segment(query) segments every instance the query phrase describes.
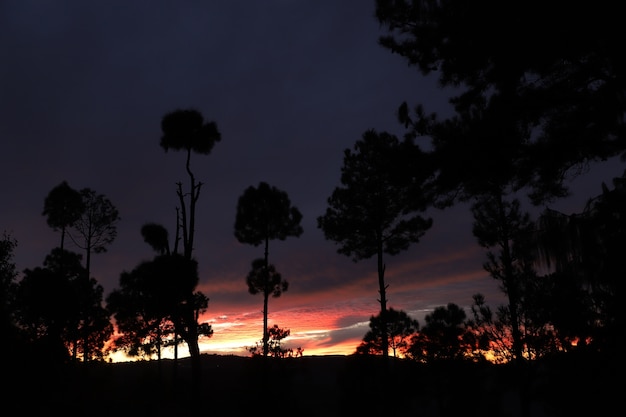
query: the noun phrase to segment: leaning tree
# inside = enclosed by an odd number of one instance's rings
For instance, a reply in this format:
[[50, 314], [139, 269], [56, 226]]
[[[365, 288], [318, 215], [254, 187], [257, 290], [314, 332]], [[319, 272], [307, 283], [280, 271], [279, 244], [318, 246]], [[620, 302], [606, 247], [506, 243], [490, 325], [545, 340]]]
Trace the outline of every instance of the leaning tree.
[[[377, 261], [380, 313], [384, 321], [387, 309], [384, 254], [395, 255], [409, 248], [412, 243], [417, 243], [432, 225], [432, 219], [421, 216], [427, 207], [427, 197], [418, 192], [421, 181], [419, 170], [408, 169], [403, 162], [409, 153], [418, 158], [415, 148], [408, 148], [391, 134], [368, 130], [354, 146], [354, 150], [346, 149], [341, 174], [341, 186], [336, 188], [328, 199], [328, 207], [324, 215], [318, 217], [318, 227], [322, 229], [326, 238], [335, 242], [339, 245], [338, 253], [351, 257], [355, 262], [376, 256]], [[383, 326], [383, 333], [381, 337], [383, 355], [388, 357], [388, 339], [386, 335], [386, 326]]]

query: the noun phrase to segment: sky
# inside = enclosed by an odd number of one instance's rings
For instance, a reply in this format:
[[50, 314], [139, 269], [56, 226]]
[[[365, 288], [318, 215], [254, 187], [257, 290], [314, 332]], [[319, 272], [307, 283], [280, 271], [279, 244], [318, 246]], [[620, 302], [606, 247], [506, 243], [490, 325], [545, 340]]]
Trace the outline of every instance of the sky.
[[[289, 284], [288, 291], [269, 301], [268, 324], [291, 330], [285, 346], [303, 348], [305, 355], [351, 354], [368, 330], [369, 318], [380, 310], [375, 258], [358, 262], [337, 253], [338, 245], [325, 239], [315, 220], [326, 211], [326, 199], [339, 184], [343, 154], [369, 129], [403, 135], [394, 113], [401, 103], [422, 104], [429, 113], [449, 114], [448, 91], [439, 87], [434, 76], [426, 77], [377, 43], [384, 32], [374, 17], [374, 1], [355, 0], [173, 1], [94, 2], [72, 1], [3, 0], [0, 4], [0, 190], [0, 229], [19, 241], [14, 258], [18, 271], [42, 266], [45, 256], [60, 243], [60, 234], [49, 228], [42, 213], [45, 196], [64, 180], [74, 189], [90, 188], [108, 198], [120, 212], [117, 237], [105, 253], [92, 255], [92, 274], [104, 288], [105, 296], [118, 287], [119, 275], [156, 255], [140, 236], [141, 225], [152, 222], [164, 225], [173, 236], [177, 204], [176, 183], [188, 184], [183, 152], [165, 151], [159, 146], [162, 115], [178, 109], [194, 109], [217, 125], [222, 137], [210, 155], [192, 155], [191, 168], [202, 186], [197, 206], [195, 256], [199, 263], [200, 290], [209, 297], [209, 308], [200, 319], [213, 325], [214, 337], [201, 340], [201, 352], [242, 355], [262, 337], [262, 295], [249, 295], [245, 279], [255, 258], [263, 257], [263, 248], [239, 243], [233, 235], [237, 201], [245, 189], [263, 181], [287, 193], [293, 205], [303, 213], [303, 235], [269, 242], [269, 260]], [[405, 311], [423, 326], [426, 313], [452, 302], [469, 311], [473, 295], [480, 292], [493, 307], [505, 302], [497, 282], [481, 268], [486, 255], [471, 234], [472, 218], [467, 206], [459, 205], [451, 209], [428, 211], [434, 222], [421, 241], [399, 255], [385, 258], [388, 307]], [[580, 212], [587, 199], [600, 193], [600, 184], [621, 175], [620, 163], [612, 161], [590, 171], [573, 185], [573, 196], [550, 207], [567, 212]]]

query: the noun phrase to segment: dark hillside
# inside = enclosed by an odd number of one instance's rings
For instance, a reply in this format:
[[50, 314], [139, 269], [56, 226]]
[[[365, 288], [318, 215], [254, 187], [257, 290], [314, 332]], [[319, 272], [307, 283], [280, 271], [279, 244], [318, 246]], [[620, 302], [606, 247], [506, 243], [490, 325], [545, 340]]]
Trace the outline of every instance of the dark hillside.
[[[191, 398], [189, 382], [190, 370], [186, 359], [179, 360], [177, 365], [171, 360], [108, 364], [102, 363], [79, 364], [75, 366], [30, 366], [5, 374], [2, 405], [5, 410], [15, 410], [6, 415], [40, 416], [58, 415], [99, 417], [110, 416], [191, 416], [238, 415], [343, 416], [520, 416], [518, 394], [520, 385], [517, 371], [510, 367], [487, 364], [453, 363], [426, 365], [391, 359], [386, 367], [381, 357], [351, 356], [317, 356], [264, 361], [260, 358], [229, 356], [204, 356], [203, 385], [198, 398]], [[616, 381], [618, 365], [597, 359], [568, 359], [533, 365], [530, 391], [532, 416], [610, 415], [609, 410], [616, 406], [622, 387]]]

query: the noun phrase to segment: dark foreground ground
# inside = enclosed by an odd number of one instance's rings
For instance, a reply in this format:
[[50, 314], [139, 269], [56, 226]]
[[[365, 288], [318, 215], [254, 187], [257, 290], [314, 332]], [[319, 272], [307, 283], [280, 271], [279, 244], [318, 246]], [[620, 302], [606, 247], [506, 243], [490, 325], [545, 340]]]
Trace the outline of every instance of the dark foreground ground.
[[202, 384], [195, 394], [190, 383], [190, 368], [188, 359], [179, 360], [177, 364], [172, 360], [110, 364], [102, 363], [78, 364], [74, 366], [50, 367], [13, 364], [2, 375], [3, 381], [1, 415], [6, 416], [144, 416], [148, 417], [175, 416], [419, 416], [523, 416], [519, 393], [527, 386], [530, 416], [608, 416], [623, 413], [623, 372], [617, 363], [600, 358], [564, 358], [544, 364], [535, 363], [523, 373], [512, 367], [487, 364], [441, 364], [425, 366], [411, 362], [390, 360], [386, 366], [381, 357], [345, 356], [324, 356], [293, 358], [279, 360], [230, 356], [203, 356]]

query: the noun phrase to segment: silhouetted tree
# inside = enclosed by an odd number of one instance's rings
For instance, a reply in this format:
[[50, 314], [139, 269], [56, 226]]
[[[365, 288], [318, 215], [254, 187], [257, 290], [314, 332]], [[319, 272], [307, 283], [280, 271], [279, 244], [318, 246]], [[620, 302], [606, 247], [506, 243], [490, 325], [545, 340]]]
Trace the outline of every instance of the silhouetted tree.
[[108, 345], [114, 333], [114, 330], [109, 311], [103, 307], [103, 287], [92, 279], [91, 284], [93, 288], [92, 299], [92, 303], [87, 306], [88, 310], [86, 316], [88, 319], [86, 324], [80, 327], [80, 331], [82, 335], [83, 344], [78, 346], [78, 352], [82, 354], [84, 358], [87, 354], [87, 360], [95, 360], [102, 361], [107, 357], [110, 352], [110, 348]]
[[[524, 324], [525, 313], [524, 304], [525, 292], [536, 277], [536, 273], [534, 269], [534, 252], [529, 245], [531, 241], [534, 226], [528, 213], [522, 211], [519, 200], [506, 201], [503, 197], [502, 192], [495, 192], [477, 199], [472, 207], [474, 218], [473, 233], [481, 247], [490, 249], [496, 247], [497, 253], [489, 250], [487, 254], [488, 261], [483, 266], [486, 271], [501, 284], [501, 288], [508, 298], [508, 317], [510, 321], [514, 358], [517, 364], [520, 382], [522, 386], [520, 390], [520, 402], [523, 416], [528, 416], [530, 412], [529, 383], [527, 376], [527, 370], [524, 366], [524, 347], [531, 348], [524, 338], [525, 329]], [[529, 322], [525, 328], [530, 328]]]
[[[621, 14], [616, 4], [606, 7], [589, 8], [584, 3], [542, 2], [538, 0], [515, 4], [493, 1], [479, 3], [394, 0], [376, 0], [376, 16], [381, 25], [389, 31], [378, 39], [383, 47], [400, 56], [425, 75], [436, 75], [442, 87], [451, 87], [454, 116], [441, 120], [434, 114], [427, 114], [420, 104], [412, 115], [406, 103], [400, 106], [400, 121], [408, 128], [410, 137], [422, 136], [431, 138], [434, 152], [440, 164], [436, 181], [441, 192], [454, 199], [482, 194], [490, 179], [496, 177], [516, 191], [528, 186], [532, 202], [537, 203], [568, 194], [565, 180], [581, 174], [589, 163], [607, 159], [625, 152], [626, 68], [620, 37]], [[494, 20], [493, 16], [510, 16]]]
[[[454, 115], [441, 119], [435, 114], [428, 114], [420, 104], [412, 112], [406, 102], [399, 107], [399, 120], [408, 130], [407, 138], [413, 140], [418, 137], [429, 138], [432, 145], [432, 158], [437, 168], [433, 181], [441, 207], [459, 200], [470, 201], [474, 198], [489, 198], [493, 193], [495, 178], [502, 197], [518, 192], [527, 192], [533, 204], [568, 195], [567, 180], [584, 173], [588, 164], [623, 154], [626, 148], [624, 123], [626, 82], [625, 63], [617, 37], [619, 11], [610, 7], [590, 9], [582, 4], [566, 6], [559, 2], [548, 4], [535, 2], [513, 5], [500, 2], [484, 2], [480, 3], [376, 0], [376, 17], [389, 32], [380, 38], [381, 45], [406, 59], [422, 73], [437, 76], [441, 85], [454, 88], [451, 100]], [[530, 316], [522, 315], [508, 307], [514, 326]], [[491, 19], [493, 15], [515, 16], [510, 19]], [[519, 296], [515, 302], [530, 301]], [[522, 347], [515, 344], [516, 356]]]
[[472, 348], [472, 353], [473, 357], [486, 358], [488, 355], [490, 360], [496, 363], [503, 364], [511, 361], [514, 357], [512, 344], [511, 327], [509, 318], [508, 309], [504, 306], [499, 306], [494, 314], [491, 308], [486, 302], [483, 294], [475, 294], [473, 297], [473, 303], [471, 307], [472, 314], [472, 318], [466, 321], [467, 332], [471, 334]]
[[[199, 315], [207, 310], [209, 298], [199, 291], [194, 291], [198, 283], [197, 271], [192, 288], [188, 286], [183, 292], [187, 296], [177, 299], [182, 296], [178, 290], [168, 295], [173, 298], [175, 308], [169, 311], [170, 317], [175, 324], [174, 329], [174, 340], [166, 343], [174, 346], [175, 358], [178, 358], [178, 336], [181, 335], [185, 341], [189, 338], [204, 336], [211, 337], [213, 333], [211, 326], [206, 323], [198, 323]], [[153, 262], [164, 264], [170, 263], [177, 264], [183, 262], [178, 252], [177, 237], [174, 246], [173, 252], [170, 252], [169, 235], [164, 226], [152, 223], [148, 223], [141, 227], [141, 233], [147, 243], [160, 254]], [[173, 274], [177, 268], [172, 269], [164, 265], [163, 269], [155, 272], [168, 271]], [[185, 261], [197, 270], [197, 262], [193, 259]], [[178, 279], [177, 285], [182, 285], [185, 289], [187, 279]], [[174, 276], [169, 277], [165, 276], [159, 279], [171, 280]], [[195, 326], [195, 330], [189, 330], [191, 326]], [[180, 268], [181, 272], [188, 269]], [[191, 291], [191, 297], [188, 296]]]
[[[409, 248], [411, 243], [416, 243], [432, 225], [432, 219], [426, 219], [420, 215], [428, 206], [425, 197], [415, 192], [423, 179], [408, 175], [409, 171], [404, 163], [406, 151], [416, 156], [413, 148], [408, 148], [392, 135], [368, 129], [354, 146], [354, 150], [345, 149], [343, 164], [341, 171], [341, 187], [336, 188], [328, 199], [328, 207], [324, 215], [317, 218], [318, 227], [322, 229], [326, 238], [340, 245], [337, 252], [351, 257], [355, 262], [376, 256], [381, 310], [381, 316], [384, 320], [387, 307], [384, 254], [395, 255]], [[383, 344], [382, 351], [385, 358], [388, 354], [387, 337], [383, 334], [381, 339]], [[382, 330], [386, 332], [386, 326], [381, 326]]]
[[[52, 189], [46, 197], [44, 201], [44, 209], [42, 214], [46, 217], [47, 224], [56, 231], [61, 230], [60, 250], [59, 253], [62, 257], [65, 253], [65, 236], [69, 233], [69, 229], [76, 224], [80, 218], [85, 212], [86, 208], [83, 197], [80, 192], [71, 188], [67, 182], [63, 181], [62, 183]], [[61, 257], [58, 271], [61, 276], [63, 275], [63, 260]], [[74, 358], [78, 350], [74, 349]]]
[[66, 181], [63, 182], [51, 190], [44, 201], [44, 209], [42, 214], [46, 216], [47, 224], [54, 230], [61, 230], [61, 240], [60, 247], [63, 251], [66, 232], [68, 228], [72, 226], [79, 219], [86, 209], [85, 203], [80, 192], [70, 187]]
[[16, 357], [15, 354], [19, 354], [21, 346], [18, 344], [19, 334], [16, 324], [14, 314], [15, 294], [17, 286], [16, 280], [18, 275], [14, 261], [14, 253], [18, 243], [9, 233], [5, 231], [0, 240], [0, 333], [5, 335], [6, 339], [0, 344], [0, 352], [6, 353], [2, 357]]
[[109, 199], [105, 196], [101, 194], [97, 194], [93, 189], [85, 188], [80, 191], [80, 194], [84, 208], [80, 215], [72, 224], [72, 230], [70, 234], [71, 239], [77, 246], [85, 251], [85, 266], [89, 277], [90, 274], [92, 253], [103, 253], [107, 251], [107, 246], [111, 244], [117, 236], [117, 224], [120, 220], [119, 212]]
[[[76, 333], [71, 330], [73, 318], [78, 321], [77, 317], [72, 317], [72, 313], [76, 314], [78, 309], [72, 295], [68, 275], [72, 274], [74, 256], [67, 255], [66, 266], [63, 276], [44, 266], [25, 270], [17, 288], [14, 309], [15, 316], [18, 324], [25, 334], [34, 354], [39, 355], [52, 363], [66, 362], [71, 356], [65, 344], [66, 339], [71, 339], [72, 343], [76, 342]], [[82, 270], [80, 263], [78, 267]]]
[[478, 199], [472, 207], [474, 218], [473, 233], [482, 247], [487, 248], [497, 248], [497, 252], [488, 251], [487, 255], [488, 261], [484, 264], [484, 268], [492, 277], [500, 282], [501, 288], [508, 298], [508, 307], [511, 320], [514, 353], [516, 361], [523, 361], [524, 342], [523, 337], [520, 308], [525, 284], [534, 277], [532, 252], [527, 245], [531, 238], [534, 226], [527, 213], [522, 212], [519, 201], [515, 199], [510, 202], [503, 199], [501, 194], [496, 194]]
[[388, 308], [385, 321], [380, 314], [376, 316], [371, 316], [369, 325], [370, 329], [356, 349], [356, 353], [361, 354], [382, 354], [385, 345], [381, 339], [386, 336], [389, 339], [386, 345], [392, 348], [394, 358], [399, 354], [404, 356], [409, 346], [410, 339], [419, 329], [419, 325], [418, 321], [410, 317], [405, 311]]
[[[120, 287], [112, 292], [107, 299], [108, 308], [113, 312], [119, 329], [122, 334], [116, 341], [116, 346], [131, 355], [150, 355], [155, 353], [160, 360], [163, 346], [173, 346], [175, 350], [175, 359], [178, 359], [177, 348], [180, 343], [195, 334], [210, 337], [214, 333], [209, 324], [197, 324], [199, 316], [208, 306], [208, 298], [201, 293], [195, 291], [199, 279], [195, 260], [188, 261], [182, 254], [174, 252], [170, 254], [167, 230], [163, 226], [148, 222], [140, 229], [144, 239], [158, 254], [153, 260], [143, 262], [130, 272], [123, 272], [120, 276]], [[190, 331], [188, 326], [196, 322], [197, 329]], [[190, 314], [194, 320], [188, 322]], [[183, 338], [178, 340], [178, 334]]]
[[290, 329], [280, 329], [277, 324], [268, 329], [269, 339], [270, 337], [270, 343], [269, 350], [271, 355], [276, 358], [282, 358], [290, 355], [293, 351], [288, 348], [286, 349], [281, 347], [281, 341], [286, 338], [290, 335]]
[[108, 313], [102, 306], [103, 289], [95, 279], [86, 280], [86, 270], [81, 264], [81, 255], [65, 251], [61, 253], [61, 248], [56, 248], [46, 257], [43, 267], [24, 270], [24, 275], [17, 288], [15, 310], [18, 323], [29, 335], [31, 342], [41, 346], [51, 358], [57, 360], [72, 357], [76, 359], [78, 352], [82, 353], [84, 360], [104, 358], [103, 350], [113, 331]]
[[[72, 222], [69, 236], [74, 244], [85, 251], [85, 275], [81, 278], [85, 280], [81, 287], [87, 290], [91, 287], [91, 253], [103, 253], [107, 251], [107, 246], [113, 242], [117, 235], [117, 224], [120, 219], [118, 210], [107, 197], [89, 188], [85, 188], [80, 191], [82, 203], [82, 209], [78, 218]], [[87, 310], [91, 304], [90, 295], [88, 291], [83, 295], [78, 295], [79, 299], [83, 299], [85, 306], [85, 321], [89, 320]], [[85, 361], [89, 359], [89, 345], [86, 333], [83, 343]]]
[[581, 276], [567, 272], [554, 272], [541, 277], [545, 284], [536, 295], [536, 303], [540, 305], [539, 311], [545, 315], [545, 321], [550, 323], [553, 327], [559, 350], [567, 351], [587, 349], [589, 342], [595, 339], [597, 328], [599, 322], [594, 300]]
[[[253, 295], [260, 293], [263, 295], [263, 310], [264, 324], [266, 324], [268, 319], [268, 302], [270, 295], [276, 298], [280, 296], [284, 292], [288, 290], [288, 282], [283, 279], [280, 273], [277, 272], [272, 264], [266, 266], [265, 258], [260, 258], [252, 261], [252, 268], [248, 275], [246, 280], [249, 293]], [[270, 349], [268, 340], [269, 334], [266, 329], [263, 333], [263, 354], [267, 355]]]
[[471, 351], [471, 346], [467, 343], [465, 322], [466, 316], [465, 311], [457, 305], [453, 303], [448, 303], [448, 305], [437, 307], [432, 313], [425, 315], [425, 324], [419, 333], [412, 338], [409, 350], [411, 356], [416, 359], [425, 361], [442, 360], [450, 360], [467, 359], [468, 355]]
[[17, 273], [15, 264], [13, 260], [15, 248], [17, 247], [17, 240], [13, 238], [10, 234], [5, 231], [0, 240], [0, 316], [3, 329], [12, 321], [10, 317], [10, 306], [15, 288]]
[[[119, 288], [114, 289], [106, 299], [107, 307], [114, 317], [119, 334], [114, 341], [114, 350], [122, 350], [130, 356], [145, 356], [149, 357], [154, 353], [160, 361], [164, 337], [165, 338], [174, 333], [173, 324], [169, 319], [167, 312], [167, 307], [158, 295], [162, 292], [158, 286], [155, 279], [151, 280], [153, 267], [152, 262], [144, 262], [129, 272], [125, 271], [121, 273], [119, 280]], [[157, 294], [152, 293], [156, 289]]]
[[103, 288], [95, 278], [87, 278], [87, 269], [80, 266], [81, 255], [54, 250], [46, 260], [45, 266], [54, 273], [64, 276], [66, 260], [69, 256], [72, 272], [67, 276], [70, 294], [65, 294], [69, 302], [71, 320], [67, 329], [66, 343], [69, 347], [74, 360], [81, 353], [84, 361], [95, 359], [102, 360], [105, 354], [103, 349], [113, 333], [113, 328], [108, 311], [103, 306]]
[[626, 210], [626, 191], [624, 176], [613, 179], [614, 189], [610, 189], [602, 183], [602, 193], [588, 201], [582, 213], [567, 215], [552, 209], [546, 209], [540, 217], [535, 243], [539, 254], [539, 264], [555, 271], [550, 277], [554, 281], [549, 302], [552, 308], [551, 317], [560, 334], [567, 334], [566, 343], [601, 351], [617, 353], [622, 345], [623, 337], [620, 330], [624, 323], [624, 313], [619, 304], [624, 298], [624, 287], [621, 278], [626, 271], [623, 260], [626, 238], [626, 224], [623, 214]]
[[[179, 110], [164, 114], [161, 124], [162, 134], [160, 145], [166, 152], [170, 149], [186, 152], [186, 161], [185, 168], [190, 180], [189, 190], [188, 194], [183, 193], [182, 183], [177, 183], [177, 194], [179, 198], [181, 219], [180, 226], [182, 228], [183, 254], [187, 259], [193, 258], [193, 249], [195, 230], [195, 220], [196, 206], [203, 183], [197, 181], [191, 169], [191, 153], [206, 155], [210, 154], [215, 144], [221, 140], [221, 135], [214, 121], [205, 122], [201, 113], [194, 109]], [[186, 196], [189, 200], [188, 204]]]
[[261, 264], [257, 259], [253, 263], [253, 269], [248, 276], [249, 291], [253, 289], [263, 292], [264, 296], [263, 323], [264, 356], [268, 355], [267, 308], [269, 294], [273, 293], [276, 298], [288, 288], [287, 284], [269, 263], [269, 241], [277, 239], [284, 240], [289, 236], [299, 237], [303, 232], [301, 225], [302, 215], [298, 209], [292, 205], [287, 193], [264, 182], [260, 182], [257, 188], [251, 186], [247, 188], [238, 200], [234, 231], [235, 236], [239, 242], [258, 246], [264, 243], [264, 257]]
[[[298, 356], [302, 356], [303, 350], [299, 347], [295, 352], [290, 348], [283, 348], [281, 344], [282, 340], [286, 338], [290, 335], [290, 330], [279, 328], [276, 324], [266, 330], [269, 337], [268, 343], [267, 341], [269, 356], [276, 358], [281, 358]], [[261, 340], [260, 345], [257, 341], [257, 344], [247, 349], [253, 356], [258, 356], [262, 355], [265, 356], [265, 341]]]
[[145, 242], [149, 244], [155, 251], [161, 255], [170, 254], [169, 235], [167, 229], [163, 226], [158, 224], [152, 223], [148, 223], [143, 225], [141, 229], [141, 233], [143, 237]]
[[[221, 140], [221, 135], [215, 122], [211, 121], [205, 122], [203, 115], [199, 111], [192, 109], [178, 109], [163, 115], [161, 122], [162, 137], [161, 135], [160, 145], [166, 152], [171, 149], [186, 152], [185, 168], [189, 178], [189, 193], [184, 193], [181, 181], [177, 183], [177, 193], [180, 205], [177, 211], [177, 221], [175, 247], [177, 247], [179, 234], [178, 230], [182, 229], [183, 256], [189, 262], [194, 261], [193, 251], [194, 247], [196, 212], [196, 205], [199, 198], [202, 182], [198, 182], [191, 168], [191, 154], [194, 153], [206, 155], [210, 154], [215, 144]], [[201, 378], [201, 367], [198, 335], [197, 309], [190, 307], [184, 313], [182, 325], [186, 328], [186, 342], [189, 348], [192, 364], [192, 376], [194, 383], [194, 389], [199, 389]], [[186, 295], [186, 306], [193, 306], [198, 300], [197, 295], [192, 291]]]

